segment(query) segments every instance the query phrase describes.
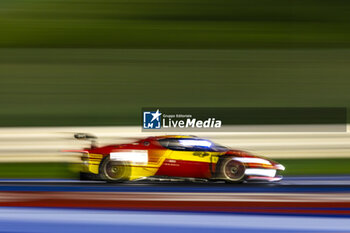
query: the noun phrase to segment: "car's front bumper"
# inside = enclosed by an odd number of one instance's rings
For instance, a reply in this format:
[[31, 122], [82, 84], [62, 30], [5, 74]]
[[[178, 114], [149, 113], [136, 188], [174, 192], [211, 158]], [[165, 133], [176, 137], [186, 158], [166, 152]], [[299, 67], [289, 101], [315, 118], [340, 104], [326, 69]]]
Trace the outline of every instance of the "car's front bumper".
[[248, 167], [245, 172], [247, 182], [248, 181], [263, 181], [274, 182], [282, 180], [283, 177], [280, 175], [279, 174], [280, 171], [284, 171], [285, 169], [285, 167], [283, 165], [276, 163], [269, 168], [250, 168]]

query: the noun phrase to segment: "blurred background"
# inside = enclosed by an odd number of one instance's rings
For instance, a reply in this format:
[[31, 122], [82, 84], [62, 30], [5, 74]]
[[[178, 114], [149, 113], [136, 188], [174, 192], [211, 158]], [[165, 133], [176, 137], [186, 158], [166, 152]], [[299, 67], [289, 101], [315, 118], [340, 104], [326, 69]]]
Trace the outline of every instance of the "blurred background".
[[195, 134], [226, 146], [247, 151], [274, 159], [286, 167], [284, 180], [277, 184], [253, 184], [231, 185], [216, 183], [142, 183], [110, 184], [97, 181], [77, 182], [79, 157], [73, 153], [63, 153], [62, 150], [79, 149], [89, 146], [89, 142], [72, 139], [75, 132], [91, 133], [99, 137], [100, 145], [128, 142], [154, 134], [141, 132], [141, 107], [350, 107], [350, 1], [346, 0], [0, 0], [0, 232], [26, 233], [79, 232], [89, 233], [113, 231], [125, 232], [182, 233], [243, 232], [247, 233], [298, 232], [350, 232], [350, 132], [226, 132], [216, 133], [195, 132]]
[[[350, 2], [343, 0], [298, 0], [290, 1], [268, 0], [215, 0], [1, 0], [0, 5], [0, 125], [2, 129], [0, 147], [1, 162], [0, 177], [47, 177], [54, 178], [71, 177], [75, 174], [66, 163], [72, 159], [58, 156], [61, 149], [82, 146], [70, 141], [76, 126], [139, 126], [141, 107], [163, 106], [174, 107], [348, 107], [350, 103], [349, 84], [350, 62]], [[334, 135], [308, 136], [311, 140], [307, 148], [300, 146], [305, 135], [299, 137], [297, 145], [287, 135], [276, 153], [276, 142], [260, 147], [267, 137], [251, 138], [237, 136], [225, 141], [226, 145], [255, 151], [276, 158], [287, 166], [286, 174], [343, 174], [350, 173], [348, 133]], [[106, 143], [121, 140], [117, 129], [114, 134], [107, 136]], [[321, 148], [319, 137], [323, 137], [328, 149]], [[27, 127], [59, 127], [73, 127], [44, 129], [44, 137], [42, 129]], [[248, 146], [241, 143], [248, 138], [252, 140]], [[128, 134], [137, 133], [133, 129]], [[55, 159], [49, 157], [53, 152]], [[283, 153], [288, 155], [279, 157]]]

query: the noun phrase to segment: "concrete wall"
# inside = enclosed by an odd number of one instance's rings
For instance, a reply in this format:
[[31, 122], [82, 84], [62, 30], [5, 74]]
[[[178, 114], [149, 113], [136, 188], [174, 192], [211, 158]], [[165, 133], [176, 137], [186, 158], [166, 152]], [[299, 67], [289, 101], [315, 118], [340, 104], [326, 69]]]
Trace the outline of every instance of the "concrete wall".
[[[53, 161], [73, 162], [78, 160], [77, 154], [73, 153], [63, 153], [62, 150], [80, 149], [89, 146], [89, 142], [75, 139], [73, 137], [74, 133], [79, 132], [92, 133], [98, 137], [100, 145], [131, 142], [144, 137], [166, 133], [142, 133], [140, 127], [38, 127], [34, 128], [28, 127], [25, 128], [0, 128], [0, 162], [32, 162], [36, 161], [41, 162], [55, 162]], [[267, 132], [254, 133], [250, 132], [239, 133], [229, 132], [195, 132], [193, 133], [181, 133], [188, 135], [195, 135], [212, 140], [218, 143], [232, 148], [246, 150], [254, 153], [272, 158], [295, 158], [350, 157], [350, 134], [346, 132], [316, 132], [312, 133], [282, 132], [269, 133]]]

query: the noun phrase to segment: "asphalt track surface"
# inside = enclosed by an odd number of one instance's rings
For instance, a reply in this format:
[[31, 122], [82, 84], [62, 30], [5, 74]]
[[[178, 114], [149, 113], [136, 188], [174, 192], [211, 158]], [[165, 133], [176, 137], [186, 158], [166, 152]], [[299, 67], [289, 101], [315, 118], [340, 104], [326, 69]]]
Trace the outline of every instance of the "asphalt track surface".
[[121, 183], [108, 183], [101, 181], [84, 181], [65, 179], [0, 179], [0, 191], [75, 191], [112, 192], [329, 192], [333, 193], [340, 192], [350, 192], [350, 176], [300, 176], [296, 177], [285, 177], [282, 181], [275, 183], [261, 183], [261, 182], [238, 184], [229, 184], [221, 182], [211, 182], [165, 181], [140, 181]]
[[110, 231], [117, 228], [121, 232], [212, 232], [216, 231], [227, 232], [350, 232], [350, 176], [315, 177], [287, 177], [279, 183], [254, 183], [242, 184], [142, 181], [119, 184], [111, 184], [103, 182], [70, 180], [22, 180], [16, 179], [0, 180], [0, 233], [11, 232], [93, 232]]

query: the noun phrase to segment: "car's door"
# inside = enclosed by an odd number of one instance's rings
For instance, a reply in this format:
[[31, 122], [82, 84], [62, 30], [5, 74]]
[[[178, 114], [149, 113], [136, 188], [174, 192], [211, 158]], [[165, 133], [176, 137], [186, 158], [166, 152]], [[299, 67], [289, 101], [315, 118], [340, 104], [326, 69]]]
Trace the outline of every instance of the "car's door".
[[171, 152], [167, 157], [163, 164], [159, 170], [159, 174], [168, 176], [185, 177], [206, 178], [210, 178], [212, 175], [212, 164], [216, 164], [219, 154], [223, 154], [220, 152], [216, 152], [211, 150], [211, 141], [201, 139], [181, 138], [175, 139], [167, 139], [164, 144]]

